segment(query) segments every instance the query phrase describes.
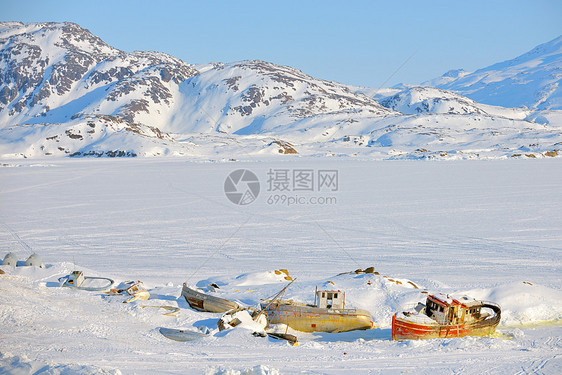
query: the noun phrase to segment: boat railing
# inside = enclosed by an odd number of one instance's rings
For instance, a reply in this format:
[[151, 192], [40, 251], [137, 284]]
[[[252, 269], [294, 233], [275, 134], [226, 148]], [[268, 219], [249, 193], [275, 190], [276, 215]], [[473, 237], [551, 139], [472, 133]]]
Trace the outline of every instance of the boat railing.
[[501, 314], [501, 308], [499, 304], [489, 301], [482, 301], [482, 307], [486, 308], [491, 308], [494, 312], [496, 315]]
[[494, 307], [500, 309], [501, 309], [500, 305], [494, 302], [488, 301], [482, 301], [483, 307], [487, 305], [490, 305], [490, 307]]
[[352, 314], [354, 315], [358, 313], [359, 309], [330, 309], [331, 311], [342, 314]]
[[337, 309], [319, 308], [315, 306], [306, 304], [298, 303], [280, 303], [276, 304], [272, 304], [277, 306], [280, 305], [288, 306], [296, 308], [296, 309], [301, 308], [311, 308], [316, 310], [325, 310], [326, 312], [344, 315], [357, 315], [358, 313], [363, 314], [365, 313], [365, 310], [358, 309], [352, 308], [354, 309]]

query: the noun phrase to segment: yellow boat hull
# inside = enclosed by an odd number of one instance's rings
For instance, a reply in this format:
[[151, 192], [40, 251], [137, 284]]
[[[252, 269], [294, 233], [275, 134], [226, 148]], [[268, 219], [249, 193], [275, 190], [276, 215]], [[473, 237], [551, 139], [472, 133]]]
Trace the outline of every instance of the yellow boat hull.
[[309, 306], [286, 303], [273, 303], [265, 309], [270, 324], [284, 324], [295, 330], [305, 332], [344, 332], [356, 330], [365, 330], [373, 328], [372, 316], [368, 311], [357, 309], [328, 309]]

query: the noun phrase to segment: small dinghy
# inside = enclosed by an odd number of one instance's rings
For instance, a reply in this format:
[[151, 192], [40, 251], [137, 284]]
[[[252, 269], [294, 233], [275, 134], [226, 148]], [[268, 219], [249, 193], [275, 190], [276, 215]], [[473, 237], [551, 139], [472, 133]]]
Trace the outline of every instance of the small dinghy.
[[209, 336], [209, 329], [206, 327], [200, 327], [198, 331], [190, 330], [185, 330], [166, 328], [162, 327], [158, 329], [161, 334], [169, 339], [176, 341], [185, 342], [197, 340], [201, 338]]

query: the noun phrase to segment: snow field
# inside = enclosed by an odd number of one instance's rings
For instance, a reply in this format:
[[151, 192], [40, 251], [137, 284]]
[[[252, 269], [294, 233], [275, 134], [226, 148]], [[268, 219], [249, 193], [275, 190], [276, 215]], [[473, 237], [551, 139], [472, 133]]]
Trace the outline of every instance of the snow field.
[[[195, 163], [182, 160], [104, 160], [8, 161], [0, 170], [0, 256], [13, 250], [21, 261], [31, 255], [26, 245], [42, 256], [46, 269], [1, 266], [6, 273], [0, 276], [0, 370], [9, 373], [28, 373], [42, 369], [57, 373], [170, 373], [245, 374], [306, 373], [509, 373], [556, 373], [561, 371], [562, 327], [560, 241], [562, 236], [559, 186], [562, 178], [559, 159], [455, 162], [367, 162], [348, 160], [323, 160], [303, 158], [246, 163]], [[171, 341], [159, 334], [158, 327], [193, 329], [203, 325], [214, 329], [219, 315], [195, 312], [179, 297], [183, 281], [204, 288], [213, 281], [220, 286], [216, 293], [251, 305], [283, 288], [285, 279], [273, 271], [284, 268], [297, 279], [284, 296], [303, 302], [313, 302], [314, 287], [345, 290], [348, 307], [369, 309], [379, 329], [335, 334], [297, 334], [301, 345], [295, 348], [277, 340], [253, 337], [243, 330], [219, 331], [200, 341], [185, 343]], [[390, 317], [394, 312], [411, 307], [425, 298], [424, 290], [469, 296], [498, 302], [503, 308], [498, 337], [396, 342], [390, 340]], [[296, 205], [267, 204], [267, 197], [278, 192], [268, 191], [267, 172], [272, 169], [339, 170], [338, 192], [290, 192], [293, 196], [328, 195], [338, 198], [332, 205]], [[117, 298], [103, 298], [100, 293], [57, 288], [56, 280], [77, 268], [84, 270], [84, 275], [110, 277], [117, 281], [142, 280], [151, 292], [151, 300], [124, 304]], [[259, 177], [261, 190], [257, 200], [248, 206], [235, 206], [224, 197], [223, 186], [227, 174], [238, 168], [249, 168]], [[141, 308], [145, 305], [179, 306], [181, 310], [177, 317], [164, 316], [159, 308]], [[346, 273], [371, 266], [381, 275]]]

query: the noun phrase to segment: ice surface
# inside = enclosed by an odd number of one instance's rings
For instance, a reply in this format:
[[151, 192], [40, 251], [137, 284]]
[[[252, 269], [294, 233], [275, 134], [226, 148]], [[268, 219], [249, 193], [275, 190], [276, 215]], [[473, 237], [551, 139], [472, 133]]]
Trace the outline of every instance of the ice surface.
[[[373, 162], [300, 158], [297, 162], [270, 161], [242, 163], [195, 163], [182, 160], [97, 160], [2, 161], [0, 180], [0, 257], [12, 250], [22, 262], [34, 251], [42, 256], [45, 268], [1, 266], [6, 273], [0, 276], [0, 372], [45, 367], [53, 372], [162, 373], [363, 373], [479, 373], [560, 372], [562, 341], [561, 271], [562, 207], [560, 159], [438, 162], [402, 161]], [[286, 268], [296, 280], [283, 297], [310, 304], [314, 299], [314, 288], [345, 290], [347, 307], [368, 309], [379, 329], [335, 334], [298, 334], [300, 347], [272, 339], [254, 337], [243, 330], [221, 333], [214, 329], [219, 315], [192, 311], [180, 296], [182, 282], [203, 287], [214, 281], [219, 285], [220, 293], [250, 306], [280, 290], [286, 283], [273, 271]], [[425, 300], [424, 291], [492, 300], [502, 305], [501, 338], [494, 337], [398, 342], [390, 341], [390, 318], [395, 312], [408, 309]], [[273, 169], [338, 170], [339, 188], [334, 192], [288, 192], [289, 196], [335, 196], [335, 204], [268, 204], [267, 172]], [[123, 304], [122, 299], [102, 297], [101, 293], [58, 288], [56, 280], [78, 268], [87, 276], [110, 277], [117, 282], [140, 279], [151, 292], [151, 300]], [[256, 202], [239, 207], [226, 199], [223, 190], [226, 175], [239, 168], [251, 169], [260, 179], [261, 190]], [[158, 332], [158, 327], [193, 329], [204, 325], [213, 329], [210, 336], [188, 344], [168, 340]], [[162, 309], [141, 306], [178, 306], [181, 310], [177, 317], [164, 316]], [[353, 273], [373, 265], [379, 274]]]

